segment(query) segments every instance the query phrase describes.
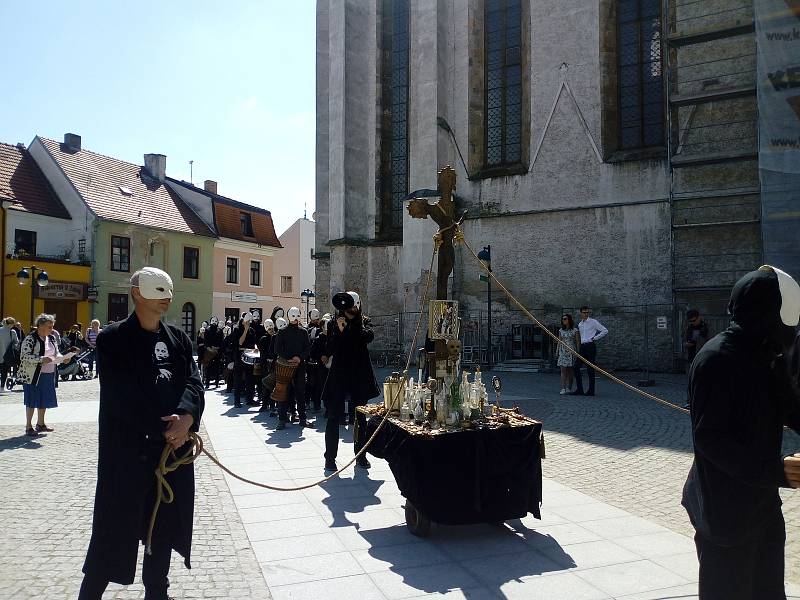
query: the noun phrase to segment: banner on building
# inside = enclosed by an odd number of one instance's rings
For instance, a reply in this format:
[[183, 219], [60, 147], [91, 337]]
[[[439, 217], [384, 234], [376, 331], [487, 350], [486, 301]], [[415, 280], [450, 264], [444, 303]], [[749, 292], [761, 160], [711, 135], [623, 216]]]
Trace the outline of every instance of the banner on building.
[[762, 236], [765, 261], [780, 267], [800, 279], [800, 0], [754, 0], [757, 43], [757, 65], [759, 128], [759, 162], [762, 202]]

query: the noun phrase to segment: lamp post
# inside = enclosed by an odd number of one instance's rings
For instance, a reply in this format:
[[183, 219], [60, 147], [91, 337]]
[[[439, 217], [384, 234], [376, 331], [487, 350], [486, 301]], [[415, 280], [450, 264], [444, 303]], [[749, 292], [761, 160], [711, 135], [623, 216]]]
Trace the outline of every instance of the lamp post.
[[[17, 274], [17, 278], [20, 286], [23, 286], [30, 282], [31, 289], [30, 310], [30, 321], [32, 327], [33, 325], [35, 288], [36, 286], [43, 287], [47, 286], [49, 282], [49, 278], [46, 271], [35, 266], [29, 266], [21, 269]], [[37, 270], [40, 273], [36, 275]]]
[[301, 297], [305, 299], [306, 307], [306, 317], [307, 325], [309, 322], [309, 307], [310, 299], [315, 297], [314, 290], [306, 289], [301, 292]]
[[[491, 369], [492, 363], [492, 302], [492, 297], [491, 276], [482, 274], [481, 279], [487, 281], [487, 305], [488, 309], [487, 328], [487, 366]], [[478, 253], [478, 257], [486, 266], [490, 273], [492, 272], [491, 263], [491, 245], [487, 245]]]

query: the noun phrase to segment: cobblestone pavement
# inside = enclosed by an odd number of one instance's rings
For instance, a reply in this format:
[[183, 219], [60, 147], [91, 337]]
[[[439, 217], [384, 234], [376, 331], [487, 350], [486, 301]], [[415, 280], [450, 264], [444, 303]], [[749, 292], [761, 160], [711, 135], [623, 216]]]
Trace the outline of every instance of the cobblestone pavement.
[[[3, 550], [0, 562], [0, 598], [17, 600], [21, 598], [74, 599], [81, 581], [81, 568], [90, 536], [97, 461], [97, 423], [58, 423], [58, 408], [48, 412], [57, 431], [33, 440], [22, 436], [22, 426], [0, 425], [0, 471], [3, 483], [0, 493], [0, 546]], [[195, 530], [191, 571], [187, 570], [177, 554], [172, 557], [170, 594], [178, 598], [271, 598], [222, 473], [206, 460], [200, 460], [196, 468], [197, 502], [195, 512]], [[59, 404], [96, 398], [96, 382], [63, 382], [59, 388]], [[103, 598], [134, 599], [145, 596], [138, 572], [135, 584], [130, 586], [111, 585]], [[21, 393], [11, 392], [0, 397], [0, 404], [18, 403], [22, 412]]]
[[[543, 467], [544, 476], [687, 536], [693, 536], [694, 531], [680, 502], [683, 485], [692, 461], [691, 431], [688, 415], [662, 406], [599, 377], [596, 397], [559, 396], [559, 376], [550, 374], [495, 373], [503, 379], [503, 395], [509, 403], [517, 403], [528, 414], [543, 421], [547, 454]], [[786, 554], [786, 579], [800, 584], [800, 490], [783, 489], [781, 493], [787, 533]], [[681, 406], [685, 403], [686, 377], [674, 375], [657, 375], [656, 386], [647, 388], [649, 392]], [[785, 454], [800, 451], [800, 436], [788, 430], [783, 437]], [[635, 385], [637, 377], [624, 378]]]

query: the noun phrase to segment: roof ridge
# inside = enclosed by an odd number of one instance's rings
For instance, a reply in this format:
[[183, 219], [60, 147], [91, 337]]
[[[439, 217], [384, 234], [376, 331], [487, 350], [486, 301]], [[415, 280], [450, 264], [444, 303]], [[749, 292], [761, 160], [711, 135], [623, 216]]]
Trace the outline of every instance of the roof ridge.
[[[81, 147], [81, 149], [77, 152], [84, 152], [105, 158], [116, 162], [121, 163], [132, 166], [141, 168], [145, 165], [134, 163], [115, 157]], [[51, 142], [60, 146], [65, 144], [64, 143], [44, 136], [37, 136], [44, 140]]]
[[249, 204], [220, 194], [211, 192], [184, 180], [179, 180], [173, 177], [167, 176], [164, 178], [178, 185], [184, 186], [208, 196], [218, 199], [235, 203], [239, 205], [261, 211], [271, 216], [271, 211], [268, 209]]

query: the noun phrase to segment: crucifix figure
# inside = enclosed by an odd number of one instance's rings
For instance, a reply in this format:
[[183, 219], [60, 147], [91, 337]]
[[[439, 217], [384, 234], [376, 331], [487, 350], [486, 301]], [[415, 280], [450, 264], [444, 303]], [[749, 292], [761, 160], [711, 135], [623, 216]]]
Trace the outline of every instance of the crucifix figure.
[[409, 203], [408, 210], [411, 217], [423, 219], [429, 217], [439, 226], [438, 234], [441, 243], [438, 251], [436, 300], [448, 300], [448, 279], [453, 270], [455, 254], [453, 242], [456, 231], [455, 206], [453, 195], [456, 185], [456, 174], [454, 169], [448, 165], [438, 172], [437, 183], [440, 199], [437, 203], [431, 204], [424, 198], [416, 198]]

